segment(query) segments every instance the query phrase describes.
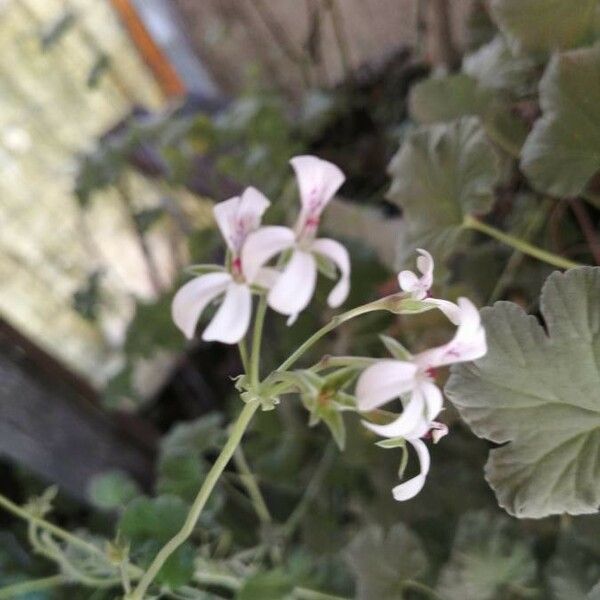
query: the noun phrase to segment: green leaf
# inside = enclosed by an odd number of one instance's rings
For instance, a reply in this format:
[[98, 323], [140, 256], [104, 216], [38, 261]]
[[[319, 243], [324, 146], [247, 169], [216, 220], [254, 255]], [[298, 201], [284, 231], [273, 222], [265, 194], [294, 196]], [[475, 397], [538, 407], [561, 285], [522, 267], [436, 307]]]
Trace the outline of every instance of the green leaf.
[[412, 117], [420, 123], [425, 124], [452, 120], [459, 117], [479, 114], [482, 110], [485, 99], [475, 79], [464, 73], [442, 77], [433, 77], [422, 81], [413, 86], [409, 100], [409, 109]]
[[408, 361], [412, 359], [412, 354], [399, 342], [395, 339], [391, 337], [384, 334], [381, 334], [379, 337], [385, 346], [388, 351], [395, 359], [403, 361]]
[[346, 552], [346, 558], [357, 579], [356, 586], [356, 600], [404, 600], [408, 598], [405, 592], [403, 583], [407, 580], [417, 580], [424, 575], [428, 567], [428, 561], [419, 538], [403, 524], [397, 524], [389, 530], [386, 536], [380, 527], [372, 526], [359, 533], [350, 544]]
[[92, 503], [99, 508], [106, 510], [111, 510], [123, 507], [131, 500], [140, 493], [139, 487], [135, 481], [125, 473], [116, 470], [103, 473], [94, 477], [90, 482], [88, 494]]
[[537, 72], [538, 62], [528, 55], [523, 54], [517, 55], [512, 52], [503, 36], [498, 35], [491, 41], [466, 57], [463, 62], [463, 71], [474, 79], [484, 89], [503, 92], [508, 92], [512, 95], [519, 96], [534, 93], [538, 77]]
[[493, 189], [500, 173], [496, 154], [486, 137], [478, 119], [473, 117], [468, 117], [446, 124], [438, 124], [418, 129], [409, 135], [389, 166], [392, 183], [388, 198], [403, 209], [407, 230], [403, 240], [399, 258], [403, 261], [413, 254], [417, 247], [427, 248], [438, 259], [446, 259], [467, 235], [462, 227], [464, 216], [468, 214], [484, 214], [490, 210], [494, 200]]
[[523, 148], [521, 168], [537, 190], [559, 197], [579, 195], [600, 168], [600, 46], [588, 49], [576, 50], [557, 55], [551, 61], [540, 84], [540, 100], [543, 116], [536, 123]]
[[463, 600], [470, 598], [481, 600], [503, 600], [509, 597], [512, 588], [523, 588], [529, 586], [535, 579], [536, 565], [529, 543], [518, 538], [507, 517], [494, 516], [486, 512], [478, 512], [465, 514], [459, 521], [449, 561], [442, 570], [438, 584], [437, 593], [445, 600]]
[[554, 555], [548, 563], [545, 571], [552, 600], [589, 600], [594, 597], [592, 589], [600, 577], [600, 517], [594, 516], [579, 517], [561, 528]]
[[282, 600], [291, 599], [294, 586], [292, 581], [286, 574], [278, 570], [258, 574], [247, 579], [242, 587], [237, 593], [235, 597], [236, 600]]
[[446, 390], [447, 394], [476, 435], [504, 445], [491, 451], [486, 468], [486, 477], [496, 493], [500, 505], [514, 516], [536, 518], [564, 512], [577, 514], [597, 512], [600, 501], [600, 400], [598, 392], [600, 385], [600, 268], [582, 267], [562, 273], [555, 272], [547, 280], [542, 291], [540, 305], [548, 335], [537, 320], [512, 303], [501, 302], [480, 312], [488, 339], [488, 354], [477, 362], [454, 366]]
[[592, 31], [597, 0], [578, 0], [576, 4], [571, 0], [493, 0], [491, 4], [492, 16], [515, 50], [542, 52], [571, 48], [586, 40]]
[[[121, 518], [118, 527], [121, 535], [131, 543], [131, 554], [143, 567], [147, 567], [161, 547], [173, 537], [180, 529], [184, 522], [188, 512], [188, 505], [178, 498], [173, 496], [160, 496], [156, 498], [138, 497], [128, 505]], [[158, 574], [157, 581], [172, 587], [177, 587], [185, 584], [191, 579], [194, 569], [193, 559], [194, 553], [192, 546], [187, 542], [175, 551]]]
[[334, 410], [328, 410], [326, 411], [322, 411], [319, 415], [321, 419], [329, 429], [336, 444], [341, 451], [345, 450], [346, 438], [346, 430], [342, 414]]

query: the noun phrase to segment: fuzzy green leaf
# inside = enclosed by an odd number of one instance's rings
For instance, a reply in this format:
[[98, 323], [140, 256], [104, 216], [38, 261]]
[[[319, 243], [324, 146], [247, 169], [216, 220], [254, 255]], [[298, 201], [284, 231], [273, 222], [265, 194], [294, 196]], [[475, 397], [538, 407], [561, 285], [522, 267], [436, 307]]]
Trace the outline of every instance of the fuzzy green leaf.
[[521, 588], [526, 587], [535, 579], [536, 564], [528, 543], [516, 538], [515, 532], [511, 528], [511, 521], [506, 517], [495, 517], [485, 512], [464, 514], [458, 525], [449, 563], [443, 568], [438, 585], [438, 594], [445, 600], [463, 600], [470, 598], [481, 600], [503, 600], [510, 597], [510, 589], [517, 586]]
[[491, 207], [494, 200], [493, 189], [499, 174], [497, 156], [476, 117], [466, 117], [447, 124], [438, 124], [421, 128], [410, 134], [390, 163], [389, 172], [393, 179], [388, 198], [402, 208], [407, 226], [406, 234], [403, 239], [399, 257], [403, 262], [419, 247], [426, 248], [439, 259], [447, 258], [466, 234], [462, 227], [464, 216], [468, 214], [485, 214]]
[[96, 476], [90, 481], [89, 488], [89, 497], [93, 504], [99, 508], [106, 510], [111, 510], [124, 507], [127, 503], [140, 493], [137, 483], [126, 474], [120, 471], [109, 471]]
[[600, 46], [588, 49], [576, 50], [557, 55], [552, 59], [540, 84], [540, 99], [543, 115], [536, 123], [523, 148], [521, 167], [536, 188], [543, 192], [559, 197], [580, 195], [590, 180], [600, 169]]
[[563, 0], [492, 0], [491, 6], [493, 18], [516, 50], [523, 50], [542, 52], [571, 48], [586, 40], [592, 30], [594, 19], [594, 13], [598, 4], [597, 0]]
[[358, 534], [351, 543], [346, 553], [347, 560], [357, 577], [356, 592], [356, 600], [403, 600], [408, 598], [404, 584], [405, 580], [417, 580], [424, 575], [428, 567], [428, 561], [419, 538], [403, 524], [397, 524], [385, 535], [383, 530], [376, 526], [369, 527]]
[[541, 308], [548, 334], [535, 317], [529, 316], [516, 304], [501, 302], [481, 312], [488, 339], [488, 354], [478, 361], [455, 366], [446, 389], [447, 394], [476, 435], [504, 445], [491, 451], [485, 474], [496, 493], [499, 502], [509, 513], [522, 518], [536, 518], [564, 512], [579, 514], [597, 512], [600, 500], [600, 268], [582, 267], [562, 273], [555, 272], [546, 280], [541, 297]]

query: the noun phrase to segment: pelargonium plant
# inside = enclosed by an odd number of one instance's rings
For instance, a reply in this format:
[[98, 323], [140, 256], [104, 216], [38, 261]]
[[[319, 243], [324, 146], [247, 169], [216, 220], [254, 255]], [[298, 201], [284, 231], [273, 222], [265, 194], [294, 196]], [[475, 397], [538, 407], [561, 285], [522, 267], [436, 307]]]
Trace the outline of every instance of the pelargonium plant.
[[[438, 441], [449, 432], [445, 425], [435, 420], [443, 409], [443, 394], [435, 383], [436, 369], [456, 363], [478, 359], [486, 353], [486, 337], [476, 308], [468, 298], [460, 298], [457, 304], [430, 296], [434, 269], [433, 257], [425, 250], [419, 250], [416, 273], [404, 270], [398, 275], [399, 292], [339, 314], [305, 341], [273, 372], [266, 375], [260, 371], [261, 343], [265, 314], [268, 308], [287, 317], [290, 325], [308, 305], [314, 294], [320, 261], [334, 265], [340, 277], [326, 300], [331, 308], [338, 308], [347, 299], [350, 288], [350, 259], [347, 249], [336, 240], [317, 237], [321, 215], [344, 181], [344, 174], [334, 164], [313, 156], [297, 156], [290, 161], [296, 175], [301, 201], [300, 211], [295, 226], [261, 226], [262, 217], [271, 203], [262, 193], [250, 186], [241, 195], [215, 205], [214, 215], [227, 247], [225, 266], [201, 265], [194, 269], [200, 274], [182, 287], [173, 299], [172, 318], [186, 337], [191, 339], [209, 304], [218, 303], [216, 312], [201, 334], [203, 339], [238, 345], [244, 370], [236, 382], [244, 405], [237, 420], [231, 428], [228, 440], [200, 489], [181, 531], [163, 547], [126, 597], [130, 600], [141, 600], [166, 561], [190, 535], [219, 478], [235, 451], [256, 410], [273, 410], [282, 396], [297, 393], [311, 413], [313, 423], [323, 417], [340, 446], [344, 444], [335, 426], [336, 414], [346, 411], [358, 412], [367, 428], [383, 439], [376, 443], [383, 448], [402, 450], [400, 477], [408, 460], [407, 442], [415, 451], [419, 462], [419, 474], [392, 489], [395, 500], [406, 501], [416, 496], [425, 484], [431, 461], [426, 440]], [[380, 360], [362, 356], [329, 356], [307, 369], [293, 369], [297, 362], [315, 342], [344, 322], [370, 312], [382, 310], [407, 315], [439, 308], [458, 329], [449, 343], [413, 355], [396, 341], [389, 340], [387, 345], [394, 356], [390, 359]], [[252, 320], [254, 324], [249, 352], [246, 340]], [[384, 411], [381, 407], [393, 403], [397, 405], [397, 412]], [[323, 401], [327, 403], [327, 418], [322, 412]], [[347, 391], [355, 380], [354, 393]]]

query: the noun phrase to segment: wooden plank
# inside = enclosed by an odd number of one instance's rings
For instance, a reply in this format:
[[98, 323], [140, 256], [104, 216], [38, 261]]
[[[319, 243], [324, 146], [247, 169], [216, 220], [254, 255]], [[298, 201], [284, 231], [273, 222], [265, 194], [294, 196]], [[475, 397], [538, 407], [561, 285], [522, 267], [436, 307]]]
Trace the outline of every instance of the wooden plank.
[[151, 485], [157, 434], [144, 422], [136, 417], [114, 416], [100, 408], [94, 391], [87, 383], [73, 375], [55, 360], [22, 336], [7, 323], [0, 320], [0, 454], [25, 467], [50, 483], [56, 483], [71, 496], [85, 500], [90, 479], [95, 475], [111, 469], [119, 469], [131, 475], [146, 489]]

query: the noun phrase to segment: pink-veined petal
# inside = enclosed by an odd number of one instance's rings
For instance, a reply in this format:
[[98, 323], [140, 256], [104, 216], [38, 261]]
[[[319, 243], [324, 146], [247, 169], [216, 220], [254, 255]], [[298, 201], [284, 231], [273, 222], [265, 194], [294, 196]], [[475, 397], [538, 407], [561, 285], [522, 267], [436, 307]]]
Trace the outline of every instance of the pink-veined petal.
[[384, 359], [370, 366], [359, 376], [356, 387], [356, 395], [359, 410], [365, 412], [379, 407], [413, 389], [417, 372], [417, 366], [409, 362], [388, 359]]
[[261, 268], [265, 266], [273, 257], [294, 245], [295, 239], [294, 233], [291, 229], [281, 226], [267, 226], [259, 229], [248, 236], [242, 247], [241, 255], [242, 261], [242, 271], [245, 277], [248, 282], [254, 282]]
[[336, 265], [340, 272], [340, 279], [328, 296], [328, 303], [332, 308], [336, 308], [342, 304], [346, 299], [350, 290], [350, 260], [348, 252], [344, 246], [335, 240], [325, 238], [321, 238], [314, 241], [311, 247], [312, 251], [324, 256]]
[[417, 495], [422, 489], [425, 483], [430, 467], [430, 456], [427, 447], [423, 441], [416, 439], [408, 441], [414, 448], [418, 457], [420, 465], [420, 471], [418, 475], [394, 487], [392, 491], [394, 499], [398, 501], [405, 501], [410, 499]]
[[345, 181], [345, 176], [339, 167], [330, 162], [311, 155], [300, 155], [289, 160], [296, 174], [303, 209], [310, 211], [314, 208], [320, 209], [316, 216], [318, 216], [322, 210], [335, 194]]
[[269, 306], [275, 311], [288, 316], [295, 315], [302, 311], [309, 303], [313, 295], [316, 284], [317, 269], [316, 262], [312, 254], [296, 249], [293, 253], [288, 263], [275, 284], [271, 289], [267, 297]]
[[256, 188], [248, 187], [244, 191], [241, 197], [234, 197], [215, 205], [213, 209], [214, 215], [222, 235], [231, 251], [238, 256], [247, 235], [259, 227], [263, 214], [270, 204], [269, 200]]
[[398, 437], [404, 437], [411, 434], [415, 429], [419, 423], [423, 421], [425, 408], [425, 403], [422, 395], [418, 394], [413, 394], [408, 403], [399, 417], [390, 423], [383, 425], [377, 425], [363, 420], [363, 425], [375, 433], [383, 437], [393, 438]]
[[477, 308], [467, 298], [458, 298], [459, 312], [459, 325], [453, 339], [445, 345], [422, 352], [414, 357], [415, 362], [424, 370], [431, 368], [478, 359], [487, 353], [486, 335]]
[[222, 272], [214, 272], [194, 278], [179, 289], [173, 300], [171, 309], [173, 321], [189, 340], [193, 338], [196, 326], [201, 314], [210, 302], [225, 291], [232, 275]]
[[426, 417], [428, 421], [432, 421], [440, 412], [443, 406], [443, 396], [441, 391], [436, 384], [430, 381], [423, 381], [419, 383], [419, 389], [424, 399], [426, 408]]
[[227, 344], [236, 344], [243, 338], [248, 328], [250, 321], [252, 305], [251, 291], [247, 285], [231, 281], [228, 286], [225, 295], [224, 300], [210, 323], [204, 331], [201, 338], [206, 341], [218, 341]]

